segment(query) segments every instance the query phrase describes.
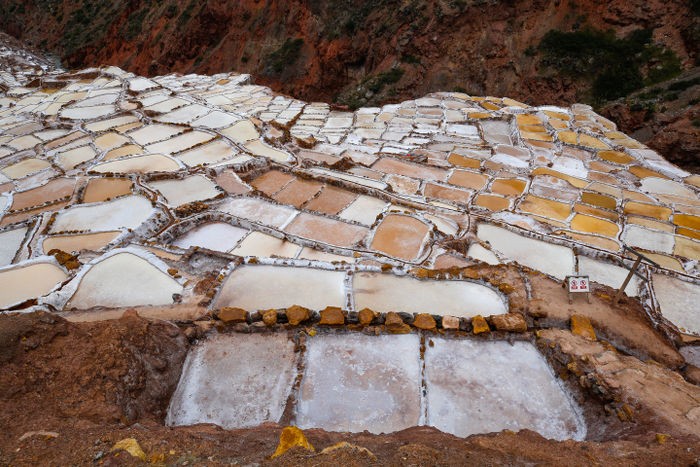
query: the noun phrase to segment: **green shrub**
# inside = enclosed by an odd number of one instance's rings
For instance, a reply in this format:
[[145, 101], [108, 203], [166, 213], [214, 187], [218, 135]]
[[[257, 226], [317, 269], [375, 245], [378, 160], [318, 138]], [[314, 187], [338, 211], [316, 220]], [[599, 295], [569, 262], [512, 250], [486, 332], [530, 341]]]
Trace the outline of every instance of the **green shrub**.
[[265, 65], [264, 72], [268, 75], [279, 75], [288, 67], [294, 64], [299, 58], [301, 54], [301, 49], [304, 43], [303, 39], [299, 38], [292, 39], [288, 38], [279, 48], [267, 56], [264, 61]]

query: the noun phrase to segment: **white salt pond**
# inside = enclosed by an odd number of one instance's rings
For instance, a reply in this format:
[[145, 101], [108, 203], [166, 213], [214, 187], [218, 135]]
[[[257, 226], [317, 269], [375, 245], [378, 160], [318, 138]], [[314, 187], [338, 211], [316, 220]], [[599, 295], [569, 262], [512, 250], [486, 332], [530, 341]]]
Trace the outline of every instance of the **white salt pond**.
[[420, 391], [421, 371], [418, 335], [369, 336], [361, 334], [322, 335], [309, 339], [307, 343], [305, 370], [296, 409], [296, 424], [303, 429], [316, 427], [332, 431], [388, 433], [418, 425], [420, 421]]
[[215, 222], [199, 226], [189, 231], [175, 240], [172, 245], [185, 249], [196, 246], [222, 252], [227, 252], [234, 248], [239, 241], [248, 234], [248, 230], [228, 224], [220, 222]]
[[575, 404], [559, 384], [555, 376], [543, 358], [530, 342], [516, 342], [512, 344], [502, 341], [483, 342], [474, 340], [455, 340], [432, 338], [434, 346], [426, 345], [425, 360], [427, 391], [427, 424], [449, 433], [462, 437], [480, 433], [496, 432], [506, 429], [512, 430], [531, 429], [550, 439], [585, 439], [586, 429]]
[[253, 427], [265, 422], [279, 422], [291, 391], [296, 372], [296, 356], [293, 343], [283, 334], [266, 335], [252, 334], [235, 334], [231, 335], [216, 335], [195, 346], [188, 354], [178, 386], [171, 400], [166, 420], [167, 425], [172, 426], [202, 423], [215, 423], [227, 429]]
[[18, 229], [0, 232], [0, 267], [10, 264], [25, 238], [27, 231], [27, 227], [16, 228]]
[[505, 229], [488, 224], [479, 224], [477, 228], [477, 234], [480, 239], [489, 242], [493, 249], [501, 253], [506, 257], [522, 265], [530, 267], [563, 280], [567, 276], [574, 272], [575, 265], [573, 251], [569, 248], [522, 236]]
[[65, 272], [59, 267], [52, 263], [33, 263], [28, 265], [20, 265], [16, 267], [0, 270], [0, 309], [6, 308], [20, 303], [30, 299], [37, 298], [47, 294], [60, 283], [68, 278]]
[[240, 256], [271, 257], [295, 258], [300, 251], [302, 247], [293, 243], [287, 241], [261, 232], [252, 232], [230, 253]]
[[90, 170], [101, 173], [118, 173], [122, 174], [137, 173], [162, 172], [173, 172], [179, 170], [180, 166], [177, 161], [167, 156], [159, 154], [149, 154], [122, 159], [114, 161], [110, 161], [98, 164], [92, 167]]
[[149, 218], [155, 210], [148, 199], [138, 196], [129, 196], [98, 204], [75, 206], [60, 212], [52, 225], [51, 232], [74, 231], [101, 231], [116, 230], [122, 228], [136, 228]]
[[388, 274], [359, 272], [353, 276], [353, 288], [355, 309], [369, 308], [378, 312], [388, 312], [427, 313], [462, 317], [485, 316], [507, 313], [507, 306], [500, 294], [488, 287], [471, 282], [454, 280], [421, 280], [410, 277], [400, 277]]
[[236, 268], [224, 282], [215, 303], [216, 308], [227, 306], [239, 307], [251, 311], [265, 309], [286, 308], [294, 305], [298, 305], [314, 310], [320, 310], [328, 306], [345, 307], [344, 272], [305, 268], [257, 265]]
[[166, 180], [150, 182], [149, 185], [161, 192], [170, 206], [176, 207], [190, 202], [210, 199], [216, 197], [221, 193], [217, 188], [216, 184], [203, 175], [194, 175], [178, 180]]
[[700, 335], [700, 308], [698, 305], [700, 302], [700, 285], [694, 284], [676, 279], [665, 275], [655, 274], [653, 277], [653, 287], [663, 316], [685, 332]]
[[278, 228], [289, 223], [289, 221], [299, 212], [292, 208], [278, 205], [255, 198], [235, 198], [219, 206], [219, 210], [237, 217], [266, 225], [272, 227]]
[[129, 252], [120, 252], [98, 262], [90, 267], [83, 277], [75, 280], [80, 281], [77, 289], [65, 308], [87, 309], [98, 306], [111, 307], [121, 307], [147, 305], [165, 305], [173, 303], [173, 294], [181, 294], [184, 288], [166, 273], [139, 256]]
[[[590, 280], [617, 289], [622, 285], [629, 272], [628, 270], [622, 267], [599, 261], [584, 256], [578, 255], [579, 274], [589, 275]], [[629, 283], [625, 289], [625, 293], [631, 297], [635, 297], [639, 295], [641, 282], [637, 276], [633, 276]]]

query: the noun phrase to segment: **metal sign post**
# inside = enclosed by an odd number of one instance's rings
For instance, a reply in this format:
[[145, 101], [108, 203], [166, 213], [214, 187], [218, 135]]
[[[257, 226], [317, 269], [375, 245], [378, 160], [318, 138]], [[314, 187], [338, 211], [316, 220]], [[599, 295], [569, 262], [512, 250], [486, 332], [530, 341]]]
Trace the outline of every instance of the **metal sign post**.
[[637, 270], [642, 261], [646, 262], [657, 267], [660, 267], [657, 263], [631, 248], [623, 244], [623, 249], [631, 253], [637, 257], [634, 263], [630, 269], [629, 267], [629, 272], [623, 283], [617, 292], [613, 300], [613, 304], [617, 305], [623, 293], [630, 281], [633, 275], [637, 275], [639, 277], [643, 280], [646, 280], [646, 277], [637, 272]]

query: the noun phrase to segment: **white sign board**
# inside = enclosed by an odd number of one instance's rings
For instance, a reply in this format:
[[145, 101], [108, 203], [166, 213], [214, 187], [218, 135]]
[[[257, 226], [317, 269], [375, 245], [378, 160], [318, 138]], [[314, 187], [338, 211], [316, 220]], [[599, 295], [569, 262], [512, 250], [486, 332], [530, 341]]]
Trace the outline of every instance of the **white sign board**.
[[588, 276], [567, 276], [568, 284], [568, 293], [590, 293], [590, 284]]

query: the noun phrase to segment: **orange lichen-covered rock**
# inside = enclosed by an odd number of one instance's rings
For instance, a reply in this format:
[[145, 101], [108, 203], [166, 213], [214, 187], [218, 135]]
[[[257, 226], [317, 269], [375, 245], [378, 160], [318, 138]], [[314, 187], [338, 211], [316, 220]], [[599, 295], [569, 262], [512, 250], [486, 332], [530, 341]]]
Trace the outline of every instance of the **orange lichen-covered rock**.
[[294, 426], [287, 426], [282, 431], [279, 443], [274, 453], [271, 458], [276, 458], [282, 455], [290, 449], [296, 447], [300, 447], [309, 451], [315, 452], [314, 448], [306, 438], [302, 430]]
[[275, 309], [271, 309], [262, 312], [262, 317], [263, 323], [267, 326], [274, 326], [277, 322], [277, 312]]
[[329, 306], [320, 312], [320, 320], [319, 324], [324, 325], [343, 325], [345, 322], [345, 317], [341, 309], [337, 307], [333, 307]]
[[229, 307], [225, 307], [218, 311], [217, 317], [222, 321], [226, 323], [237, 323], [246, 322], [247, 318], [247, 311], [240, 308]]
[[286, 314], [289, 324], [293, 325], [297, 325], [309, 319], [310, 317], [310, 310], [301, 306], [293, 305], [286, 310]]
[[396, 334], [405, 334], [410, 333], [410, 326], [404, 323], [402, 319], [398, 313], [392, 312], [387, 312], [385, 319], [385, 326], [387, 330], [391, 333]]
[[498, 331], [517, 332], [527, 332], [527, 324], [522, 314], [518, 313], [508, 313], [501, 315], [495, 315], [490, 318], [493, 325]]
[[472, 318], [472, 322], [473, 333], [476, 335], [490, 332], [490, 328], [487, 322], [484, 317], [480, 315], [477, 315]]
[[596, 340], [596, 337], [594, 329], [588, 317], [580, 315], [571, 315], [571, 330], [573, 334], [581, 336], [586, 338], [590, 340]]
[[370, 325], [374, 319], [378, 316], [378, 313], [368, 308], [364, 308], [358, 313], [358, 317], [360, 324], [365, 325]]
[[429, 314], [425, 313], [417, 314], [413, 323], [414, 327], [425, 330], [434, 330], [436, 327], [436, 322], [434, 318]]

